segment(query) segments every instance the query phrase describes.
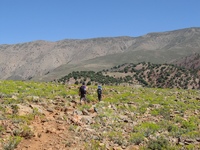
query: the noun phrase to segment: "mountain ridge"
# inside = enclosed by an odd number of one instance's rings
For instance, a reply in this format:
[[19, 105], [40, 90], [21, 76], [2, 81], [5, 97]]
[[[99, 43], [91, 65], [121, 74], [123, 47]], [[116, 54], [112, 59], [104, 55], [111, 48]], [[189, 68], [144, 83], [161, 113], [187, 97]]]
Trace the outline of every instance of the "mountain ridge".
[[[149, 33], [145, 35], [137, 37], [119, 36], [121, 37], [105, 37], [86, 39], [67, 39], [54, 42], [50, 42], [41, 40], [26, 43], [14, 44], [10, 45], [6, 44], [0, 45], [0, 79], [33, 80], [49, 80], [49, 75], [60, 76], [56, 71], [60, 69], [64, 74], [72, 71], [75, 69], [82, 70], [80, 69], [87, 70], [92, 69], [99, 70], [106, 69], [125, 62], [134, 62], [136, 63], [144, 61], [155, 63], [164, 63], [174, 61], [179, 58], [187, 56], [196, 53], [200, 53], [200, 28], [196, 27], [195, 28], [191, 28], [155, 33]], [[66, 71], [61, 68], [67, 68]]]

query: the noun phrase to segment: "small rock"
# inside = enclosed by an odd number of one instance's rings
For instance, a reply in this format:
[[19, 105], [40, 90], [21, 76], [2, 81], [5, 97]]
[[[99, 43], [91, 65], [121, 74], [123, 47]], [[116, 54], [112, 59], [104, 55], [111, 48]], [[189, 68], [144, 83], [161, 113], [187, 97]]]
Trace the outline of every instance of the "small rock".
[[122, 148], [118, 146], [119, 147], [113, 147], [113, 150], [122, 150]]
[[129, 146], [124, 150], [139, 150], [139, 146], [131, 145]]
[[65, 130], [65, 127], [63, 126], [58, 126], [57, 129], [60, 130]]
[[82, 110], [83, 115], [89, 115], [89, 112], [88, 111], [84, 109], [83, 112]]
[[48, 108], [47, 111], [53, 113], [55, 111], [51, 108]]
[[185, 142], [190, 143], [194, 143], [196, 141], [193, 139], [185, 139]]

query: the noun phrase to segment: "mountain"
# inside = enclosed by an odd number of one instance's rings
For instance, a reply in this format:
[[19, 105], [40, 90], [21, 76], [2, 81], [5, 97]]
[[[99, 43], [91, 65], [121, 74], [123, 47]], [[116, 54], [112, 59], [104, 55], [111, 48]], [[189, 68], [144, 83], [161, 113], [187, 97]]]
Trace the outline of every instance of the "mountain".
[[200, 28], [186, 28], [188, 29], [183, 29], [165, 32], [155, 33], [151, 33], [138, 37], [120, 37], [98, 38], [80, 40], [78, 39], [68, 39], [55, 42], [39, 41], [9, 45], [4, 44], [0, 46], [0, 79], [5, 79], [28, 80], [27, 79], [48, 81], [57, 78], [59, 78], [73, 71], [80, 70], [92, 70], [97, 71], [110, 68], [117, 65], [125, 63], [136, 63], [144, 61], [155, 63], [162, 63], [171, 62], [176, 60], [196, 53], [200, 53]]
[[[65, 40], [54, 42], [41, 41], [37, 41], [26, 43], [10, 45], [0, 45], [0, 77], [2, 79], [29, 79], [35, 76], [42, 76], [52, 70], [62, 65], [67, 64], [71, 64], [80, 63], [85, 60], [87, 60], [101, 56], [117, 53], [122, 53], [126, 48], [126, 46], [130, 46], [129, 41], [132, 41], [132, 38], [128, 37], [120, 37], [118, 38], [100, 38], [96, 39], [76, 40]], [[126, 43], [126, 45], [123, 44]]]

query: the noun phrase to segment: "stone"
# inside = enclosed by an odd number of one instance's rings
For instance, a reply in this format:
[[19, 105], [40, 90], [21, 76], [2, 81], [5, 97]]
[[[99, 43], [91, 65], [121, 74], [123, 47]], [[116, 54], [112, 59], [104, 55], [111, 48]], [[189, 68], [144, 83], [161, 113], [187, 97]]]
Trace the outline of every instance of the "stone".
[[185, 142], [190, 143], [194, 143], [196, 141], [193, 139], [185, 139]]
[[129, 146], [124, 150], [139, 150], [139, 146], [133, 145], [131, 145]]
[[89, 115], [89, 112], [88, 111], [84, 109], [83, 111], [82, 109], [82, 114], [85, 115]]
[[33, 113], [33, 109], [27, 106], [22, 106], [24, 105], [17, 104], [18, 110], [18, 115], [22, 116]]

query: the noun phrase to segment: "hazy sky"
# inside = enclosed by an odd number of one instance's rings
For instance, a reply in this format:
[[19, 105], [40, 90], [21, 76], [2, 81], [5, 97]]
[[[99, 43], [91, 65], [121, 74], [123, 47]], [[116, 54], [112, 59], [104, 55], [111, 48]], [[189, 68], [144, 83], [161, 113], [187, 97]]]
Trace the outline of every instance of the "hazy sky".
[[135, 37], [152, 32], [160, 32], [192, 27], [200, 27], [200, 0], [0, 0], [0, 44], [12, 44], [28, 42], [38, 40], [56, 41], [66, 39], [84, 39], [100, 37], [105, 37], [128, 36]]

